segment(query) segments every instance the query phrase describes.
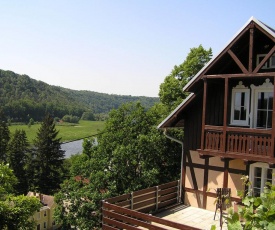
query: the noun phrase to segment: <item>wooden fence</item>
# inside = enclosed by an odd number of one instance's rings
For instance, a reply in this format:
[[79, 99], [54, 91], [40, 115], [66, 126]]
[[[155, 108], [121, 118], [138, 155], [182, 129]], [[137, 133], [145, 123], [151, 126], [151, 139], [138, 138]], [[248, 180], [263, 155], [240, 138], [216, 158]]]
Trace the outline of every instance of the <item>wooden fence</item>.
[[172, 182], [149, 188], [130, 193], [115, 197], [102, 201], [102, 229], [140, 229], [140, 227], [147, 229], [167, 229], [167, 226], [176, 228], [177, 229], [190, 229], [197, 230], [197, 228], [193, 228], [189, 226], [184, 225], [149, 215], [147, 213], [154, 213], [159, 211], [164, 208], [174, 205], [178, 204], [180, 202], [179, 191], [180, 185], [179, 181]]

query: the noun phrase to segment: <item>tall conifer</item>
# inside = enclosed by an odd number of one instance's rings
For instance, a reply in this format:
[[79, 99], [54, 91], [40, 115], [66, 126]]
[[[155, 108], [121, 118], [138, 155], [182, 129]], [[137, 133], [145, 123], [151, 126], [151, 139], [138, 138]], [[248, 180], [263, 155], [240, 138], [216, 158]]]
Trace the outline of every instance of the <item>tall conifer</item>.
[[7, 125], [7, 121], [5, 116], [3, 112], [3, 111], [0, 110], [0, 162], [6, 162], [7, 152], [8, 145], [10, 138], [10, 133], [9, 129]]
[[23, 130], [16, 130], [9, 144], [8, 152], [7, 161], [12, 169], [14, 174], [17, 178], [18, 179], [18, 183], [15, 187], [16, 192], [19, 194], [25, 194], [28, 192], [28, 188], [26, 174], [25, 166], [26, 162], [26, 158], [29, 151], [29, 144], [27, 140], [26, 132]]
[[61, 138], [58, 138], [58, 132], [55, 127], [54, 119], [48, 113], [44, 119], [38, 131], [37, 136], [34, 142], [35, 149], [34, 149], [32, 166], [34, 171], [33, 186], [42, 193], [47, 194], [52, 194], [59, 188], [62, 181], [61, 170], [63, 164], [64, 156], [65, 155], [63, 150], [61, 150]]

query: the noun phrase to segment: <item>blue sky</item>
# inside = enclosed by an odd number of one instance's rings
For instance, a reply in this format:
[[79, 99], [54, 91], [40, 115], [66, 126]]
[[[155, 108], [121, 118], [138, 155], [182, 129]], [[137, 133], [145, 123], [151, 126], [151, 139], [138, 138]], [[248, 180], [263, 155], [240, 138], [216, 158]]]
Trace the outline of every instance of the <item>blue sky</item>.
[[63, 0], [43, 0], [5, 1], [1, 0], [0, 5], [0, 12], [1, 16], [0, 25], [1, 30], [0, 43], [0, 69], [11, 70], [20, 74], [25, 74], [34, 79], [43, 81], [49, 84], [77, 90], [87, 90], [112, 94], [140, 96], [158, 96], [159, 86], [170, 73], [174, 66], [183, 62], [191, 48], [198, 47], [201, 43], [206, 50], [211, 47], [214, 55], [222, 49], [227, 43], [252, 16], [272, 27], [275, 28], [275, 0], [269, 0], [262, 1], [256, 0], [205, 1], [185, 0]]

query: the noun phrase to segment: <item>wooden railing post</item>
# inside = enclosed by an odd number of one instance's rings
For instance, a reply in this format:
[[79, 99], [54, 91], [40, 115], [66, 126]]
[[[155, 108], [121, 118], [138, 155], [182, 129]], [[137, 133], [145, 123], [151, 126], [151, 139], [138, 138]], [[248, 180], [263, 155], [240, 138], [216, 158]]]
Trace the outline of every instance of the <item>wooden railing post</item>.
[[158, 209], [159, 195], [159, 186], [156, 186], [156, 212]]
[[133, 210], [134, 202], [134, 196], [132, 191], [131, 193], [131, 210]]
[[106, 200], [101, 200], [100, 203], [100, 208], [101, 206], [100, 211], [100, 227], [101, 229], [103, 225], [102, 221], [103, 223], [103, 204], [105, 201]]
[[177, 199], [178, 203], [180, 203], [180, 180], [178, 180], [178, 184], [177, 188], [178, 186]]

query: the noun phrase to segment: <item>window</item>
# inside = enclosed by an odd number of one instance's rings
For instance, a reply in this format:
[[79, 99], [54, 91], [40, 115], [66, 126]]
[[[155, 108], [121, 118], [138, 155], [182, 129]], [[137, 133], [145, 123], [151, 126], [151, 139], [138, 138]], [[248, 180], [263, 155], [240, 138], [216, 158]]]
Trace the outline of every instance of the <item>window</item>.
[[258, 86], [251, 85], [252, 93], [251, 107], [252, 113], [251, 112], [252, 118], [251, 127], [254, 128], [262, 128], [267, 129], [272, 128], [272, 123], [273, 101], [273, 85], [268, 78], [266, 80], [262, 85]]
[[40, 224], [38, 224], [36, 229], [39, 230], [40, 230]]
[[37, 219], [40, 219], [40, 210], [37, 214]]
[[270, 68], [275, 68], [275, 53], [270, 59]]
[[44, 216], [47, 216], [47, 211], [45, 209], [44, 214]]
[[48, 228], [47, 227], [47, 223], [45, 221], [44, 223], [44, 229]]
[[[275, 55], [274, 53], [267, 62], [264, 62], [266, 63], [262, 66], [262, 70], [263, 69], [275, 68]], [[267, 54], [258, 54], [257, 57], [257, 65], [263, 60], [266, 55]]]
[[232, 96], [231, 115], [231, 124], [236, 125], [247, 126], [249, 121], [249, 101], [250, 93], [249, 88], [244, 86], [241, 80], [238, 85], [232, 89]]
[[275, 169], [273, 169], [269, 168], [267, 163], [255, 163], [250, 166], [250, 173], [249, 177], [251, 184], [252, 182], [251, 188], [254, 196], [260, 196], [260, 193], [262, 193], [264, 189], [267, 185], [265, 184], [268, 182], [272, 184], [274, 184], [274, 182], [275, 176], [274, 178]]
[[[267, 54], [258, 54], [257, 57], [257, 65], [263, 60], [266, 55]], [[267, 69], [268, 67], [268, 62], [265, 62], [265, 63], [262, 67], [261, 69]]]

